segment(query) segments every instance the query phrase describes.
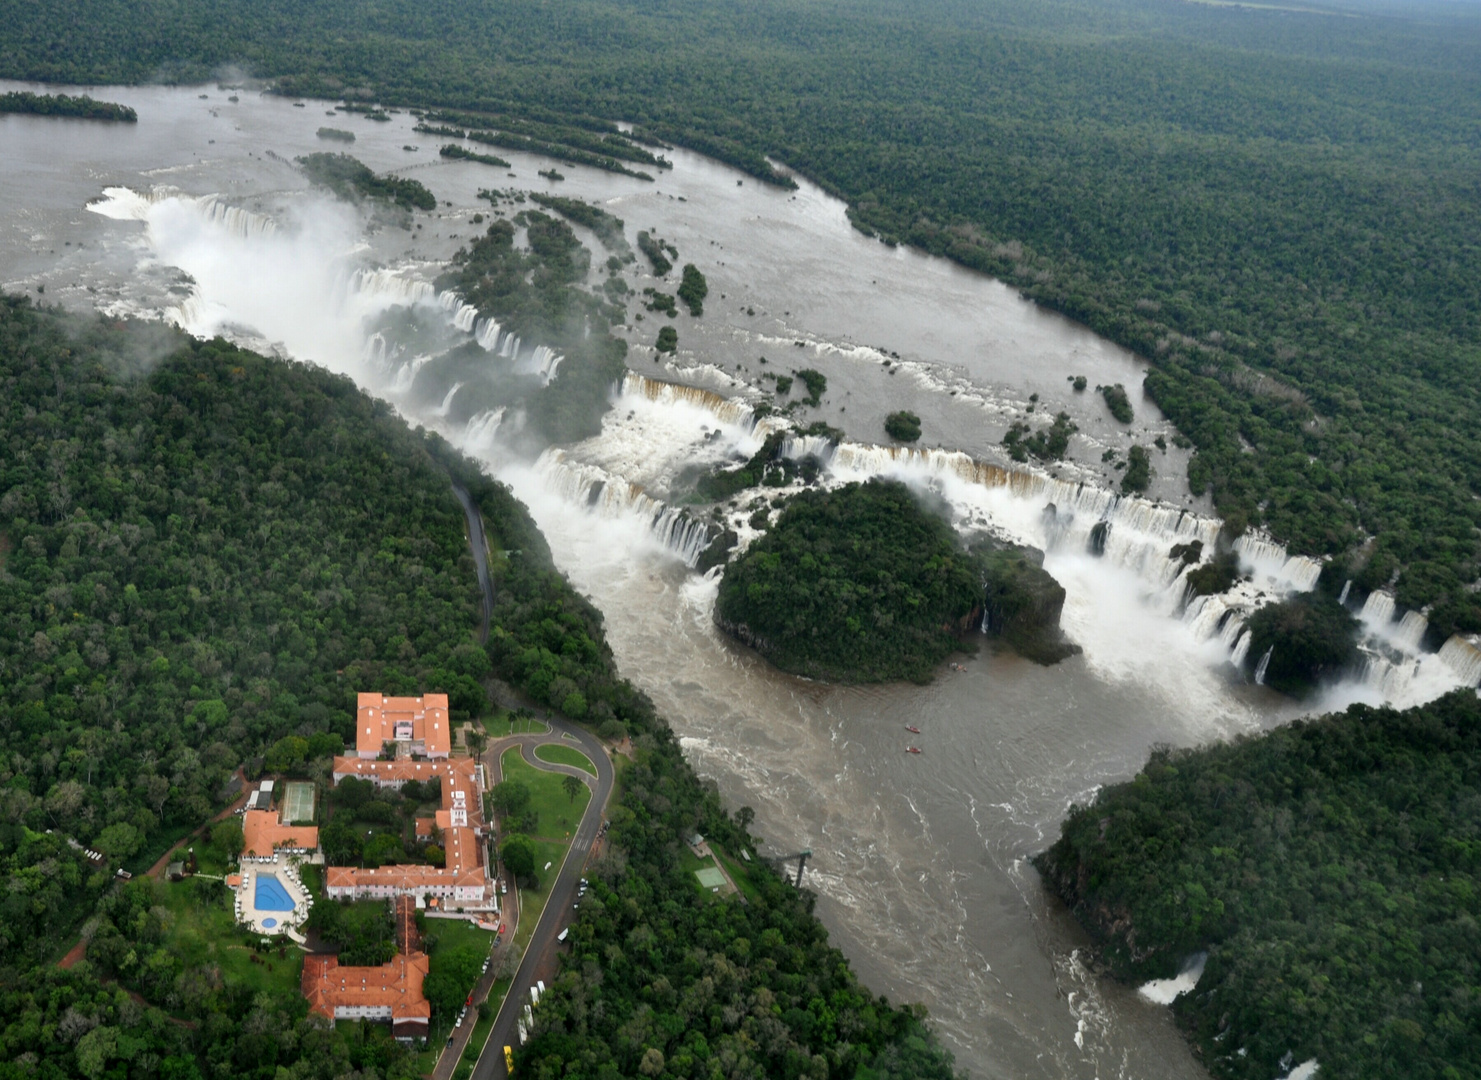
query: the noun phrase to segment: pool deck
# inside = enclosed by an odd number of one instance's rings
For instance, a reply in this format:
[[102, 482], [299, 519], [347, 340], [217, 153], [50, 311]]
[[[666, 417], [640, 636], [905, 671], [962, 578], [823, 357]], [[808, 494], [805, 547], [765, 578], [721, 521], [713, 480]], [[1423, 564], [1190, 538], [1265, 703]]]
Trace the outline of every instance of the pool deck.
[[[254, 932], [265, 935], [285, 934], [293, 940], [302, 943], [304, 939], [297, 929], [308, 915], [312, 900], [299, 875], [298, 867], [303, 860], [299, 857], [279, 855], [270, 862], [254, 862], [244, 865], [241, 872], [241, 883], [235, 888], [233, 901], [236, 920]], [[256, 889], [258, 877], [265, 874], [276, 877], [295, 905], [291, 911], [260, 909], [256, 908]], [[272, 920], [273, 926], [266, 925], [266, 920]]]

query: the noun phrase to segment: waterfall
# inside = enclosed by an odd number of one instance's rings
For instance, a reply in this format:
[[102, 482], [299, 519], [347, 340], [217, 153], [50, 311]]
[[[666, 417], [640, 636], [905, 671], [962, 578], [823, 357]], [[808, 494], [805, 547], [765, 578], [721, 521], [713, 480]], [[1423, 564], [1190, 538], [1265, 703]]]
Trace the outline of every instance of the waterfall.
[[549, 347], [542, 345], [536, 347], [528, 362], [530, 368], [541, 377], [546, 386], [554, 379], [557, 370], [564, 358]]
[[449, 413], [452, 401], [457, 392], [465, 385], [463, 382], [457, 382], [448, 390], [440, 405], [436, 409], [432, 410], [432, 415], [441, 418], [446, 417]]
[[1427, 619], [1417, 611], [1408, 611], [1403, 617], [1394, 633], [1395, 643], [1406, 652], [1412, 653], [1418, 650], [1428, 627]]
[[564, 450], [553, 449], [544, 451], [535, 465], [548, 488], [575, 505], [592, 507], [600, 516], [611, 518], [629, 516], [643, 521], [654, 538], [689, 566], [694, 566], [710, 539], [709, 527], [685, 510], [669, 506], [647, 495], [641, 486], [613, 476], [594, 466], [572, 460]]
[[1230, 654], [1230, 662], [1238, 669], [1242, 670], [1248, 654], [1252, 636], [1251, 631], [1245, 630], [1239, 637]]
[[1266, 651], [1258, 663], [1254, 677], [1255, 684], [1263, 686], [1267, 669], [1273, 652], [1273, 645], [1266, 650]]
[[495, 320], [490, 318], [481, 321], [478, 325], [475, 332], [475, 340], [487, 352], [496, 352], [500, 334], [500, 324]]
[[1347, 579], [1344, 584], [1338, 599], [1339, 604], [1345, 606], [1349, 596], [1352, 584], [1351, 579]]
[[479, 449], [486, 452], [492, 449], [506, 412], [505, 408], [501, 407], [479, 413], [468, 420], [464, 434], [463, 443], [464, 449], [471, 448]]
[[420, 355], [398, 367], [388, 392], [397, 395], [402, 394], [410, 390], [420, 369], [433, 358], [429, 355]]
[[1311, 591], [1315, 586], [1322, 570], [1322, 562], [1303, 556], [1289, 555], [1285, 548], [1262, 534], [1246, 533], [1234, 541], [1234, 550], [1240, 555], [1242, 563], [1252, 567], [1257, 576], [1262, 576], [1271, 587], [1303, 592]]
[[349, 291], [390, 306], [411, 306], [437, 301], [437, 294], [432, 285], [426, 282], [406, 277], [395, 271], [384, 269], [371, 270], [357, 270], [349, 277]]
[[1474, 687], [1481, 683], [1481, 651], [1476, 640], [1469, 640], [1459, 635], [1452, 635], [1441, 648], [1438, 658], [1466, 685]]
[[723, 422], [747, 428], [755, 427], [756, 422], [753, 408], [742, 400], [725, 397], [711, 390], [652, 379], [630, 372], [623, 379], [621, 393], [639, 395], [660, 403], [672, 403], [683, 402], [703, 408], [713, 413]]
[[1360, 619], [1376, 629], [1387, 625], [1392, 620], [1396, 605], [1393, 595], [1383, 590], [1375, 590], [1368, 595], [1360, 614]]
[[512, 359], [516, 357], [520, 346], [520, 337], [512, 333], [508, 333], [505, 337], [497, 355], [502, 358]]
[[195, 208], [207, 222], [221, 227], [231, 235], [240, 239], [255, 239], [274, 235], [278, 232], [276, 223], [270, 218], [228, 203], [215, 194], [194, 200]]

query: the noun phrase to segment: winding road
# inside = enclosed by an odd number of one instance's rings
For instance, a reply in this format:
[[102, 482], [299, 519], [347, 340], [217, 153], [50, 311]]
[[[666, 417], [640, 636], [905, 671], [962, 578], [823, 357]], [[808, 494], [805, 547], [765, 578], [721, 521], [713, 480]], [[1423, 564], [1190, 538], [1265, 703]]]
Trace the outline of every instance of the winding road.
[[[570, 922], [581, 877], [599, 832], [615, 780], [615, 770], [606, 748], [592, 733], [553, 716], [547, 716], [548, 733], [509, 735], [490, 744], [482, 758], [492, 777], [501, 777], [500, 757], [511, 746], [521, 746], [521, 757], [538, 769], [577, 776], [593, 793], [549, 893], [547, 901], [473, 1072], [473, 1080], [488, 1080], [507, 1076], [503, 1047], [518, 1045], [517, 1023], [539, 971], [554, 964], [559, 931]], [[493, 588], [487, 565], [487, 545], [482, 517], [468, 492], [454, 481], [453, 489], [464, 509], [483, 598], [483, 622], [481, 638], [486, 641], [493, 609]], [[533, 756], [535, 747], [544, 744], [570, 745], [574, 743], [595, 764], [597, 776], [577, 767], [542, 761]], [[452, 1068], [461, 1059], [461, 1042], [440, 1060], [437, 1075], [441, 1076], [444, 1061]], [[479, 992], [486, 995], [493, 981], [493, 969], [480, 982]]]

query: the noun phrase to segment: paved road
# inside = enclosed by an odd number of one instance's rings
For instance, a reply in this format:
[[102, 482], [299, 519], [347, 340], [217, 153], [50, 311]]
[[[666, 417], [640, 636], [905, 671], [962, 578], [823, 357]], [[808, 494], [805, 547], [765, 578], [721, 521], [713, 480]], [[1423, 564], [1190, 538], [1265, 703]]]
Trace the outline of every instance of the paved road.
[[535, 744], [565, 741], [561, 735], [570, 734], [599, 770], [595, 779], [583, 770], [541, 761], [535, 763], [539, 768], [576, 775], [593, 788], [593, 796], [576, 831], [566, 857], [491, 1032], [485, 1050], [474, 1069], [473, 1080], [502, 1080], [506, 1075], [503, 1046], [518, 1047], [517, 1020], [522, 1014], [538, 969], [555, 954], [558, 932], [569, 923], [579, 884], [614, 786], [614, 768], [603, 744], [589, 732], [552, 717], [547, 720], [552, 729], [549, 735], [513, 736], [499, 741], [487, 752], [490, 757], [515, 744], [522, 745], [524, 758], [531, 762]]
[[[604, 746], [592, 733], [549, 716], [550, 733], [538, 735], [514, 735], [493, 743], [483, 757], [493, 776], [499, 776], [498, 758], [510, 745], [521, 745], [523, 758], [540, 769], [576, 775], [594, 791], [573, 839], [541, 916], [473, 1072], [474, 1080], [506, 1077], [503, 1047], [517, 1045], [517, 1020], [522, 1013], [537, 971], [555, 955], [557, 933], [569, 922], [580, 879], [597, 836], [614, 786], [614, 768]], [[468, 491], [454, 481], [452, 487], [464, 509], [483, 600], [481, 641], [487, 640], [493, 608], [493, 588], [487, 565], [487, 546], [482, 518]], [[535, 760], [532, 748], [542, 743], [560, 743], [568, 733], [598, 768], [595, 779], [582, 769]], [[445, 1061], [452, 1067], [459, 1059], [467, 1034], [463, 1034], [440, 1060], [438, 1076]], [[486, 995], [497, 967], [496, 963], [480, 982], [480, 994]]]
[[493, 609], [493, 590], [487, 563], [487, 544], [482, 516], [473, 502], [469, 492], [460, 484], [453, 480], [452, 488], [464, 510], [468, 526], [470, 547], [476, 563], [477, 575], [483, 601], [480, 641], [487, 643]]

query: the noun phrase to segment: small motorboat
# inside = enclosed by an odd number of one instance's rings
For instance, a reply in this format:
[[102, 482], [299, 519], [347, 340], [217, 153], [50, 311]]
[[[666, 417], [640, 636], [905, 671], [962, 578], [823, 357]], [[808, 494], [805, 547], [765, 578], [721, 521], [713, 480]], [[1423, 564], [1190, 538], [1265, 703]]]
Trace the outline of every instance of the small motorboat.
[[907, 724], [905, 727], [906, 730], [912, 733], [919, 734], [921, 730], [916, 726]]
[[919, 754], [922, 752], [919, 748], [912, 746], [906, 746], [906, 753]]

